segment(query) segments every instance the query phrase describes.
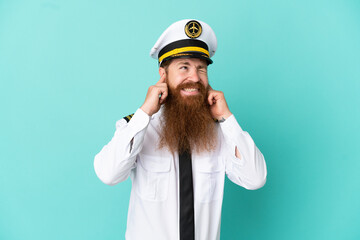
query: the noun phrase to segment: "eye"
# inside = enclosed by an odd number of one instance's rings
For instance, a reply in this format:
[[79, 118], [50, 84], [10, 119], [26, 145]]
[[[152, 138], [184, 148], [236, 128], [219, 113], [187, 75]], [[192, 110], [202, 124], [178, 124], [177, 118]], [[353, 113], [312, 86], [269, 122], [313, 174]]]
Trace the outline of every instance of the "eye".
[[188, 69], [188, 67], [184, 65], [185, 66], [181, 66], [180, 69], [188, 70], [186, 69]]

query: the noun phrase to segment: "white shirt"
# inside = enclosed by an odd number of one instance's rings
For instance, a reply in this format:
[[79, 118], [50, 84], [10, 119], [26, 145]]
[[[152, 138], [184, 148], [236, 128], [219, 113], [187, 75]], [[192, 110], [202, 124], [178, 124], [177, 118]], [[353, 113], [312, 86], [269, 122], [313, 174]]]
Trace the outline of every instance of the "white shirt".
[[[178, 154], [172, 155], [166, 148], [158, 149], [161, 109], [157, 113], [150, 117], [139, 108], [129, 122], [124, 119], [117, 121], [115, 134], [109, 143], [95, 156], [94, 165], [96, 174], [105, 184], [114, 185], [130, 177], [132, 181], [132, 186], [128, 214], [127, 227], [125, 236], [127, 240], [179, 240], [179, 173]], [[225, 173], [231, 181], [247, 189], [256, 189], [262, 187], [266, 181], [267, 170], [264, 158], [248, 133], [242, 130], [233, 115], [224, 122], [217, 124], [218, 144], [214, 152], [207, 152], [200, 154], [192, 153], [192, 158], [194, 193], [195, 240], [220, 240], [220, 229], [221, 211], [223, 196]], [[240, 151], [240, 158], [235, 157], [235, 146]]]

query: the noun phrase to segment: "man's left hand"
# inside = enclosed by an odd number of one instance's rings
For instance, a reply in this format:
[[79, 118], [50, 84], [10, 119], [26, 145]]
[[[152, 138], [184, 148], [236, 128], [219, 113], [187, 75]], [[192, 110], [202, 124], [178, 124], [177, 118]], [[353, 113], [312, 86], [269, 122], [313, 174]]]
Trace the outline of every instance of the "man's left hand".
[[224, 96], [223, 92], [214, 90], [210, 87], [209, 93], [208, 96], [208, 102], [210, 106], [210, 111], [212, 115], [212, 117], [220, 121], [223, 120], [224, 120], [231, 116], [232, 114], [229, 109]]

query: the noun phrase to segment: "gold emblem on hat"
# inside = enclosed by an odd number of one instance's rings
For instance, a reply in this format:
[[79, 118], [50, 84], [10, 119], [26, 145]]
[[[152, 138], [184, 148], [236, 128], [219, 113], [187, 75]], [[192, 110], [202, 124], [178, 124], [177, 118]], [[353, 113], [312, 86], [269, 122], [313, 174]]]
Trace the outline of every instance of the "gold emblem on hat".
[[200, 36], [202, 32], [202, 28], [200, 23], [194, 20], [190, 21], [185, 25], [185, 32], [188, 37], [192, 38], [196, 38]]

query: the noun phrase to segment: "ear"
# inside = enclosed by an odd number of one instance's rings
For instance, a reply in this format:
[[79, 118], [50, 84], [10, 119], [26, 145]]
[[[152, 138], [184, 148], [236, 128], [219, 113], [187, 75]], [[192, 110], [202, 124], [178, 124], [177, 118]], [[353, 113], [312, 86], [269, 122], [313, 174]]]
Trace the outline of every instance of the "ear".
[[164, 68], [163, 67], [159, 67], [159, 75], [162, 76], [164, 76], [162, 75], [166, 73], [166, 72]]

